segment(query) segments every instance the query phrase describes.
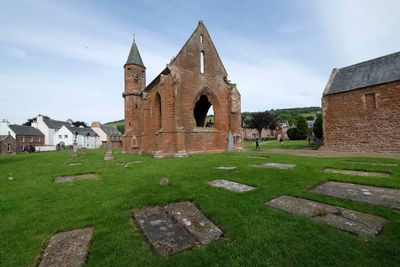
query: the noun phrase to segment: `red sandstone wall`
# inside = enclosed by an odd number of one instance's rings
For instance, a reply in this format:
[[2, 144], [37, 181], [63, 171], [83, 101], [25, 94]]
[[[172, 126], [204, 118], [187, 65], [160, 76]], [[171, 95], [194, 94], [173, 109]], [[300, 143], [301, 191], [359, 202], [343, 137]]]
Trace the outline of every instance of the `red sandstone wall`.
[[[323, 103], [324, 149], [328, 150], [339, 151], [366, 152], [400, 152], [400, 81], [391, 83], [380, 85], [338, 94], [323, 96]], [[365, 98], [365, 94], [375, 93], [376, 110], [374, 109], [369, 100]]]
[[[125, 124], [124, 151], [132, 151], [129, 139], [133, 134], [137, 138], [140, 151], [152, 153], [159, 151], [163, 154], [174, 154], [181, 151], [191, 152], [204, 151], [224, 151], [227, 146], [228, 131], [235, 135], [237, 142], [237, 147], [241, 148], [241, 139], [237, 135], [242, 134], [240, 110], [240, 95], [236, 90], [232, 90], [226, 80], [227, 74], [209, 35], [203, 24], [201, 22], [198, 27], [170, 65], [171, 73], [160, 76], [159, 82], [148, 88], [139, 96], [128, 94], [137, 91], [140, 86], [126, 77], [125, 84]], [[213, 104], [215, 120], [214, 128], [200, 127], [195, 127], [193, 110], [199, 94], [206, 94]], [[200, 54], [203, 50], [205, 64], [204, 73], [200, 73]], [[238, 99], [235, 112], [231, 112], [232, 97]], [[161, 118], [158, 111], [157, 94], [161, 97]], [[200, 35], [203, 35], [203, 42], [200, 42]], [[139, 104], [139, 110], [135, 109], [136, 104]]]

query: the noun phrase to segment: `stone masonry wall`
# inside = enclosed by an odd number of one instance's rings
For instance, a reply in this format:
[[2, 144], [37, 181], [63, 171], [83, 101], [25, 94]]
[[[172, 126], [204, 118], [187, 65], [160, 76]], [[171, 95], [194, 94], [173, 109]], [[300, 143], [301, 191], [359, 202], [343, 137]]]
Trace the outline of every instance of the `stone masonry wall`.
[[[241, 140], [242, 135], [240, 109], [240, 95], [236, 89], [231, 86], [227, 80], [227, 74], [209, 35], [201, 21], [198, 26], [176, 57], [167, 66], [168, 71], [162, 72], [151, 85], [144, 89], [141, 80], [135, 81], [126, 76], [127, 68], [134, 68], [138, 73], [144, 69], [140, 66], [130, 65], [125, 65], [125, 132], [122, 150], [135, 152], [131, 139], [135, 136], [137, 143], [137, 152], [158, 153], [162, 155], [177, 155], [184, 153], [207, 151], [223, 151], [227, 148], [229, 131], [234, 136], [235, 148], [241, 149], [242, 145]], [[211, 103], [214, 111], [215, 121], [213, 127], [197, 127], [195, 122], [194, 111], [196, 103], [203, 94]], [[204, 71], [202, 74], [200, 65], [201, 53], [204, 53]]]
[[324, 142], [323, 150], [358, 152], [389, 152], [400, 153], [400, 81], [374, 86], [347, 92], [324, 96], [322, 100], [323, 110]]

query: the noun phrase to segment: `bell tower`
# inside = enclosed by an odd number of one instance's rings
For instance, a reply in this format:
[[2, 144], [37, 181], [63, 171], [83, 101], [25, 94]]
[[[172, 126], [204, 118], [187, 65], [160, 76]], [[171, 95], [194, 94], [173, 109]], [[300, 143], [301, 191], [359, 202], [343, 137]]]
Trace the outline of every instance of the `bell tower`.
[[123, 95], [125, 107], [125, 130], [123, 144], [123, 152], [134, 151], [138, 151], [140, 144], [140, 135], [142, 132], [141, 112], [142, 114], [142, 102], [141, 93], [144, 89], [146, 85], [146, 77], [145, 72], [146, 68], [144, 65], [134, 38], [126, 64], [124, 66], [124, 81], [125, 86]]

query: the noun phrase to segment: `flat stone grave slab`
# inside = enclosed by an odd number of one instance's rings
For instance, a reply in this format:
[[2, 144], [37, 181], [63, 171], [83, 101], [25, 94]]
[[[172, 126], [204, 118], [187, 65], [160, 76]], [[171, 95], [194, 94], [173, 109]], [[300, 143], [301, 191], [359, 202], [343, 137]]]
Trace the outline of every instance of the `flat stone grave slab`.
[[276, 163], [264, 163], [266, 164], [258, 165], [251, 165], [254, 167], [259, 167], [271, 169], [290, 169], [295, 167], [297, 165], [293, 164]]
[[90, 173], [86, 174], [82, 174], [71, 176], [59, 176], [55, 178], [54, 183], [61, 183], [70, 182], [76, 180], [98, 180], [99, 178], [99, 176], [97, 174], [93, 173]]
[[216, 180], [210, 181], [209, 183], [211, 186], [218, 187], [226, 189], [230, 191], [237, 192], [247, 192], [253, 190], [257, 188], [248, 185], [242, 184], [227, 180], [222, 179], [218, 179]]
[[83, 266], [87, 258], [91, 240], [93, 235], [93, 228], [85, 228], [81, 229], [75, 230], [59, 233], [53, 236], [44, 251], [42, 255], [40, 260], [39, 267], [53, 267], [66, 266], [70, 267], [79, 266]]
[[339, 207], [290, 196], [281, 196], [266, 202], [267, 206], [286, 211], [293, 214], [309, 217], [313, 220], [322, 222], [344, 231], [352, 233], [364, 238], [375, 236], [377, 234], [382, 230], [382, 225], [385, 220], [384, 218]]
[[326, 173], [344, 174], [347, 175], [366, 176], [387, 177], [390, 177], [390, 175], [386, 173], [374, 172], [363, 171], [351, 170], [347, 170], [337, 169], [327, 168], [323, 170]]
[[400, 210], [400, 189], [395, 189], [362, 185], [349, 183], [335, 182], [328, 182], [314, 188], [308, 191], [316, 193], [339, 198], [352, 200], [357, 201], [384, 206]]
[[168, 214], [173, 217], [175, 221], [182, 224], [189, 233], [193, 235], [195, 239], [203, 245], [207, 245], [221, 237], [223, 233], [216, 225], [206, 218], [204, 214], [192, 203], [187, 201], [187, 202], [172, 203], [164, 207]]
[[344, 161], [344, 163], [350, 164], [365, 165], [378, 166], [382, 166], [397, 167], [398, 165], [399, 164], [393, 163], [383, 163], [371, 162], [367, 162], [351, 161]]
[[203, 213], [192, 203], [187, 202], [172, 203], [163, 207], [157, 206], [144, 208], [134, 212], [133, 216], [136, 220], [141, 230], [142, 230], [155, 253], [165, 256], [171, 255], [186, 249], [208, 244], [220, 238], [223, 233], [218, 227], [205, 217]]
[[238, 167], [230, 166], [218, 166], [220, 167], [216, 167], [216, 169], [223, 170], [233, 170], [237, 168]]
[[270, 157], [271, 156], [265, 155], [250, 155], [248, 156], [247, 157], [247, 158], [251, 158], [262, 159], [266, 159]]
[[82, 163], [69, 163], [69, 166], [78, 166], [82, 165]]

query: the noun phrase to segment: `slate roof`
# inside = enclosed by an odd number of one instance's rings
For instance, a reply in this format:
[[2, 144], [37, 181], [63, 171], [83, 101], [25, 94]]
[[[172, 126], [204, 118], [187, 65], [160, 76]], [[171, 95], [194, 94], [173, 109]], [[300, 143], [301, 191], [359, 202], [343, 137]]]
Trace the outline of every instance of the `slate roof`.
[[400, 80], [400, 52], [395, 53], [384, 56], [339, 69], [334, 69], [332, 75], [333, 79], [325, 92], [326, 95], [344, 92], [358, 89], [366, 87]]
[[100, 126], [100, 127], [107, 135], [114, 136], [122, 136], [122, 133], [117, 129], [116, 128], [103, 125]]
[[74, 135], [77, 131], [79, 136], [80, 135], [87, 136], [89, 133], [89, 136], [97, 136], [97, 134], [90, 128], [84, 128], [76, 127], [69, 125], [65, 125], [67, 129], [69, 129]]
[[131, 48], [127, 61], [125, 65], [129, 64], [133, 64], [145, 67], [144, 65], [138, 49], [136, 44], [135, 39], [132, 44]]
[[43, 134], [43, 133], [39, 131], [39, 130], [35, 128], [30, 126], [18, 125], [9, 125], [9, 128], [17, 135], [27, 135], [38, 136], [42, 136]]
[[70, 126], [70, 123], [64, 121], [60, 121], [49, 119], [43, 119], [44, 122], [49, 128], [53, 129], [57, 129], [57, 130], [61, 128], [61, 127], [65, 125], [66, 126]]

